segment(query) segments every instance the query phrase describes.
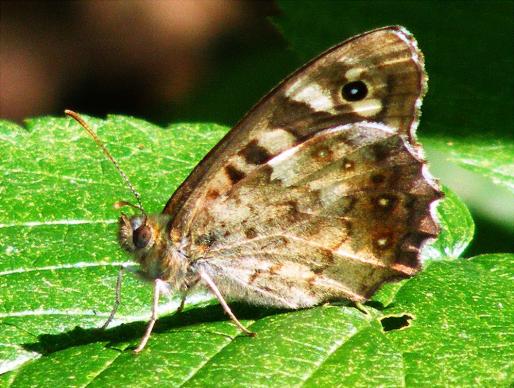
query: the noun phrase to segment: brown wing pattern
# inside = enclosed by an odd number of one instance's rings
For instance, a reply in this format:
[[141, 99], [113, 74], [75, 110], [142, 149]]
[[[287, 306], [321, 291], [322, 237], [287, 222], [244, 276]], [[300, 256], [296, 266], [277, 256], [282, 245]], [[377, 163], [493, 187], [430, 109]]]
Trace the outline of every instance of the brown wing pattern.
[[383, 281], [410, 276], [419, 270], [419, 250], [426, 239], [437, 235], [438, 228], [430, 212], [430, 204], [440, 197], [440, 191], [424, 171], [424, 163], [416, 149], [391, 129], [380, 124], [363, 122], [327, 129], [272, 159], [241, 179], [225, 194], [217, 197], [196, 212], [187, 231], [189, 246], [185, 249], [193, 255], [194, 264], [209, 273], [225, 296], [290, 308], [310, 306], [333, 298], [345, 298], [356, 301], [367, 299]]
[[[413, 143], [421, 99], [425, 91], [426, 78], [422, 56], [413, 37], [401, 27], [387, 27], [355, 37], [327, 51], [294, 73], [257, 104], [243, 119], [206, 157], [196, 168], [167, 204], [164, 211], [175, 219], [174, 230], [187, 230], [195, 212], [225, 194], [242, 179], [280, 153], [304, 141], [323, 129], [365, 120], [382, 123], [396, 129]], [[343, 97], [342, 86], [357, 80], [365, 82], [368, 92], [366, 98], [360, 101], [349, 101]], [[174, 240], [181, 239], [178, 233]]]

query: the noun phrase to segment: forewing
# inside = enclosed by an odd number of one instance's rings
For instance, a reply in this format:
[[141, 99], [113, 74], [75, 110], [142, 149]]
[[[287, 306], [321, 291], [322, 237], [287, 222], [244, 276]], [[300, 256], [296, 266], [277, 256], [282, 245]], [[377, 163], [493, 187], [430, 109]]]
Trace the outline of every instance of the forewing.
[[425, 172], [424, 163], [418, 151], [393, 130], [380, 124], [363, 122], [326, 129], [300, 144], [282, 153], [244, 177], [227, 193], [212, 200], [197, 212], [187, 233], [192, 260], [210, 274], [227, 296], [292, 308], [317, 304], [323, 301], [341, 297], [356, 301], [367, 299], [384, 281], [411, 276], [420, 269], [419, 250], [426, 239], [437, 236], [438, 228], [431, 214], [431, 205], [441, 195], [436, 185]]
[[[382, 123], [397, 130], [414, 144], [414, 134], [422, 98], [425, 91], [426, 78], [422, 56], [413, 37], [401, 27], [386, 27], [350, 39], [322, 54], [290, 76], [259, 102], [227, 136], [208, 154], [171, 198], [164, 210], [175, 219], [174, 230], [186, 230], [197, 209], [201, 208], [207, 202], [225, 194], [242, 179], [280, 153], [304, 141], [324, 129], [365, 120]], [[348, 101], [342, 96], [342, 87], [348, 83], [357, 80], [364, 81], [368, 90], [367, 96], [361, 101]]]

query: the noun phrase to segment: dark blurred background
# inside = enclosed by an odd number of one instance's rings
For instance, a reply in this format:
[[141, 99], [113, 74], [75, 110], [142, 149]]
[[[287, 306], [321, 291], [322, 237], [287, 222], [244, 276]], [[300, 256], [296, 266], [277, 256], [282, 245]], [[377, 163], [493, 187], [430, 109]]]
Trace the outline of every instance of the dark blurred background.
[[[21, 122], [27, 118], [44, 115], [62, 116], [65, 107], [100, 118], [108, 114], [132, 115], [160, 125], [178, 121], [214, 122], [231, 126], [272, 87], [304, 62], [291, 49], [270, 20], [282, 16], [279, 7], [272, 1], [218, 0], [95, 0], [85, 1], [0, 1], [0, 118]], [[349, 33], [337, 32], [334, 43], [362, 30], [353, 25], [355, 18], [371, 19], [373, 27], [394, 23], [429, 23], [430, 34], [423, 36], [432, 68], [431, 78], [432, 104], [425, 104], [425, 123], [432, 116], [435, 124], [442, 105], [454, 104], [457, 121], [465, 120], [464, 131], [477, 116], [469, 116], [458, 98], [473, 99], [472, 87], [475, 80], [447, 79], [451, 100], [440, 85], [446, 85], [440, 75], [451, 63], [466, 67], [468, 62], [453, 56], [453, 51], [444, 52], [445, 56], [437, 58], [428, 50], [445, 44], [453, 50], [460, 50], [450, 42], [456, 35], [465, 47], [485, 47], [496, 37], [489, 31], [469, 27], [482, 18], [503, 20], [507, 2], [454, 1], [444, 2], [347, 2], [325, 2], [325, 8], [341, 8], [341, 13], [336, 15], [339, 28]], [[502, 220], [514, 210], [507, 203], [511, 197], [507, 190], [497, 191], [508, 199], [500, 202], [502, 209], [492, 208], [486, 200], [499, 196], [484, 184], [474, 189], [466, 188], [463, 183], [476, 181], [464, 171], [450, 174], [443, 182], [453, 188], [471, 204], [469, 192], [477, 191], [481, 199], [470, 206], [477, 226], [476, 238], [466, 255], [512, 250], [513, 220]], [[298, 30], [296, 47], [304, 35], [326, 34], [335, 28], [325, 25], [317, 26], [323, 18], [321, 13], [312, 16], [306, 25], [297, 25], [300, 18], [291, 18], [286, 28]], [[300, 2], [289, 2], [288, 13], [316, 13], [319, 3], [311, 2], [303, 8]], [[496, 70], [490, 71], [505, 55], [492, 61], [482, 55], [476, 61], [487, 60], [488, 66], [471, 70], [498, 77]], [[509, 123], [499, 116], [494, 124], [476, 120], [478, 127], [503, 128], [497, 122], [507, 123], [503, 132], [509, 132]], [[479, 111], [496, 112], [491, 101], [479, 102]], [[445, 118], [442, 130], [457, 130], [459, 126]], [[439, 172], [449, 169], [442, 157]], [[451, 67], [446, 73], [459, 75], [462, 70], [453, 71]], [[509, 85], [497, 79], [490, 85]], [[422, 10], [433, 8], [433, 16]], [[318, 46], [311, 51], [320, 52]], [[381, 16], [384, 10], [390, 14]]]
[[[285, 43], [266, 17], [276, 15], [279, 9], [270, 1], [202, 0], [126, 0], [122, 1], [1, 1], [0, 62], [0, 117], [20, 122], [25, 118], [42, 115], [61, 115], [65, 107], [96, 116], [103, 116], [108, 113], [133, 115], [153, 122], [164, 123], [179, 119], [209, 121], [232, 124], [284, 75], [295, 67], [295, 61], [285, 62]], [[242, 74], [241, 69], [254, 60], [259, 62], [253, 69], [264, 70], [262, 76]], [[240, 92], [230, 87], [221, 102], [218, 97], [227, 83], [239, 82], [240, 78]], [[213, 105], [206, 90], [216, 90], [215, 97], [219, 99]], [[283, 66], [277, 66], [277, 61], [282, 61]]]

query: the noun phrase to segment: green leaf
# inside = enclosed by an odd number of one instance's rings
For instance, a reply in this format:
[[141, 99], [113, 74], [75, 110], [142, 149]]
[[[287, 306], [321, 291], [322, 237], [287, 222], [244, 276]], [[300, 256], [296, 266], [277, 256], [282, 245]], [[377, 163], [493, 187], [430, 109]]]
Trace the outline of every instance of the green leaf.
[[[473, 235], [473, 223], [465, 206], [449, 189], [438, 210], [443, 232], [423, 253], [431, 264], [417, 277], [391, 286], [392, 292], [381, 291], [367, 309], [367, 314], [347, 306], [323, 306], [306, 310], [287, 312], [233, 304], [234, 313], [259, 334], [254, 338], [242, 337], [216, 304], [209, 303], [207, 295], [194, 295], [183, 314], [162, 316], [144, 353], [134, 356], [130, 351], [144, 332], [152, 290], [129, 275], [124, 278], [122, 307], [112, 329], [96, 330], [104, 321], [112, 304], [118, 264], [129, 262], [116, 243], [117, 211], [111, 208], [114, 201], [133, 198], [112, 166], [78, 126], [65, 119], [43, 118], [30, 121], [28, 131], [9, 122], [0, 122], [0, 140], [2, 148], [0, 188], [0, 374], [0, 385], [135, 386], [155, 385], [218, 386], [266, 385], [347, 386], [507, 385], [513, 382], [512, 299], [513, 254], [484, 255], [467, 260], [457, 260]], [[488, 1], [486, 13], [480, 1], [463, 8], [458, 2], [302, 2], [279, 2], [286, 11], [280, 24], [305, 60], [348, 36], [387, 24], [404, 24], [416, 35], [427, 58], [431, 92], [427, 97], [420, 131], [423, 141], [443, 154], [443, 158], [469, 168], [511, 189], [512, 140], [508, 137], [511, 127], [514, 53], [503, 48], [512, 46], [512, 3]], [[226, 132], [227, 128], [209, 124], [176, 124], [165, 130], [133, 118], [113, 116], [106, 120], [88, 119], [140, 191], [147, 211], [158, 211], [199, 160]], [[174, 310], [177, 300], [163, 305], [163, 313]], [[444, 182], [456, 190], [462, 181], [452, 179]], [[486, 128], [488, 137], [475, 139]], [[492, 62], [490, 52], [502, 53]]]
[[422, 251], [422, 256], [423, 260], [450, 258], [459, 258], [473, 238], [474, 232], [474, 225], [472, 217], [464, 203], [459, 199], [457, 195], [445, 187], [443, 189], [445, 196], [436, 207], [436, 214], [441, 230], [437, 239], [427, 244]]
[[428, 157], [431, 162], [431, 171], [446, 184], [454, 189], [475, 210], [512, 230], [514, 225], [514, 142], [507, 139], [488, 139], [478, 136], [458, 137], [452, 138], [445, 136], [422, 137], [423, 143], [426, 147]]
[[426, 272], [408, 282], [396, 296], [395, 304], [387, 311], [387, 315], [409, 314], [414, 318], [409, 329], [392, 331], [389, 339], [404, 353], [406, 383], [410, 385], [489, 386], [499, 384], [505, 386], [513, 382], [514, 373], [514, 343], [511, 331], [514, 313], [511, 301], [514, 297], [514, 290], [511, 286], [514, 272], [514, 254], [491, 254], [475, 257], [469, 260], [447, 261], [433, 263]]

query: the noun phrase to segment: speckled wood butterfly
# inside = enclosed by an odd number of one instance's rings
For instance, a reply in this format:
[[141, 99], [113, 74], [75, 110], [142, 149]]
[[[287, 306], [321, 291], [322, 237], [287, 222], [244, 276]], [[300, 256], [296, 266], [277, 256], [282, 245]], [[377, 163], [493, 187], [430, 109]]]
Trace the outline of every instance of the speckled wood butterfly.
[[[244, 333], [252, 335], [235, 317], [225, 300], [244, 300], [250, 303], [292, 309], [309, 307], [328, 301], [342, 299], [358, 302], [367, 300], [383, 282], [409, 277], [420, 270], [420, 250], [427, 239], [437, 236], [438, 226], [431, 211], [436, 200], [443, 197], [437, 184], [427, 172], [421, 149], [415, 137], [421, 101], [427, 87], [423, 56], [411, 34], [401, 27], [394, 26], [379, 29], [356, 36], [328, 50], [288, 77], [257, 104], [198, 165], [167, 203], [162, 213], [148, 216], [140, 205], [141, 215], [120, 217], [120, 245], [133, 255], [143, 277], [154, 282], [153, 311], [146, 333], [136, 351], [144, 349], [157, 317], [158, 300], [164, 284], [185, 297], [194, 286], [204, 285], [217, 297], [227, 314]], [[104, 146], [77, 114], [66, 111], [86, 128], [117, 166]], [[121, 275], [118, 279], [117, 296], [119, 302]], [[116, 311], [117, 303], [104, 328], [108, 325]]]

